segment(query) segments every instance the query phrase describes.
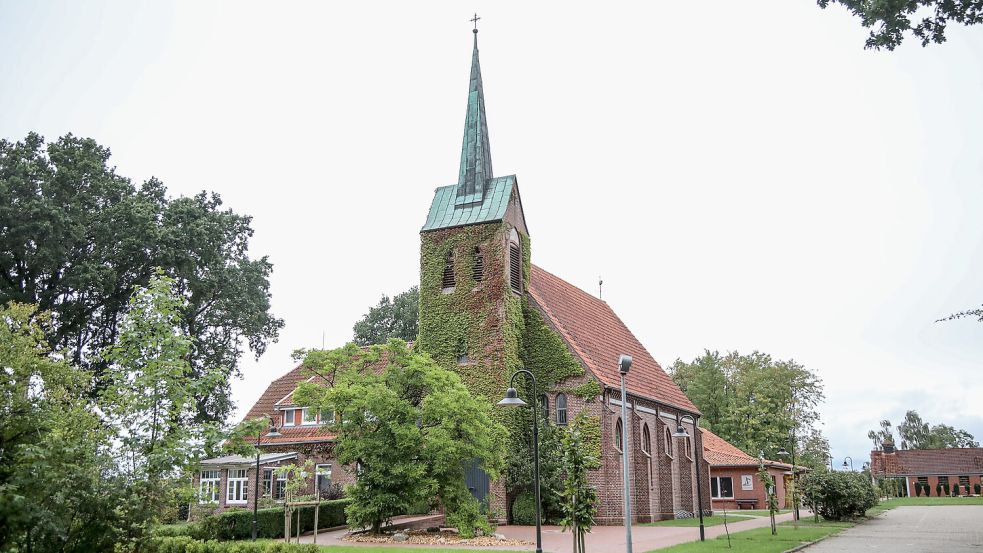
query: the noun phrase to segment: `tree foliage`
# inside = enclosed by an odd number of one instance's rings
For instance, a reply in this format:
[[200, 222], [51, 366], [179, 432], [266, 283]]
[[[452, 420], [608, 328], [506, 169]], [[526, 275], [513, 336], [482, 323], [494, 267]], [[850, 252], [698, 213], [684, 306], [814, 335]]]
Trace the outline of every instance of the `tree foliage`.
[[391, 339], [398, 339], [409, 342], [416, 340], [418, 331], [419, 307], [419, 286], [414, 286], [409, 289], [397, 295], [391, 299], [387, 295], [383, 295], [377, 305], [371, 308], [353, 327], [355, 344], [363, 346], [375, 344], [385, 344]]
[[[732, 352], [722, 355], [716, 351], [708, 351], [689, 363], [678, 359], [670, 369], [672, 378], [703, 413], [702, 423], [721, 437], [753, 456], [763, 452], [768, 458], [775, 459], [780, 448], [793, 446], [791, 439], [795, 435], [796, 463], [811, 466], [825, 466], [825, 454], [822, 450], [828, 446], [817, 427], [819, 421], [818, 404], [824, 398], [822, 381], [816, 374], [792, 360], [776, 360], [764, 353], [754, 352], [748, 355]], [[801, 452], [812, 452], [807, 455], [797, 455]]]
[[63, 353], [50, 351], [45, 340], [47, 315], [33, 306], [11, 303], [0, 312], [0, 528], [0, 551], [138, 551], [149, 530], [179, 504], [191, 500], [186, 469], [218, 435], [214, 428], [194, 421], [196, 388], [210, 386], [210, 378], [221, 378], [220, 371], [207, 372], [205, 379], [195, 375], [187, 359], [192, 343], [178, 322], [186, 299], [174, 291], [174, 280], [155, 274], [146, 287], [135, 290], [121, 318], [117, 342], [99, 355], [105, 366], [102, 391], [94, 392], [92, 373], [73, 365]]
[[935, 322], [947, 321], [965, 318], [970, 318], [975, 317], [979, 322], [983, 322], [983, 306], [976, 308], [954, 313]]
[[967, 25], [983, 23], [983, 0], [897, 0], [881, 1], [859, 0], [818, 0], [819, 7], [826, 8], [832, 3], [840, 4], [861, 19], [862, 25], [871, 31], [864, 48], [892, 50], [902, 43], [906, 33], [911, 32], [925, 46], [932, 42], [941, 43], [946, 40], [945, 33], [947, 25], [951, 22]]
[[54, 349], [66, 351], [75, 364], [94, 372], [98, 390], [105, 367], [98, 354], [115, 343], [134, 287], [147, 285], [159, 266], [174, 280], [174, 288], [187, 301], [178, 323], [192, 340], [188, 358], [197, 376], [210, 368], [221, 367], [226, 377], [212, 382], [213, 389], [198, 391], [195, 400], [198, 419], [222, 420], [230, 411], [228, 376], [236, 375], [244, 343], [258, 356], [275, 340], [284, 322], [270, 315], [269, 276], [273, 267], [266, 258], [249, 259], [250, 218], [222, 208], [221, 198], [203, 192], [192, 197], [168, 198], [166, 187], [154, 177], [137, 187], [107, 164], [111, 151], [92, 140], [67, 135], [46, 145], [43, 138], [33, 132], [20, 142], [0, 141], [0, 302], [17, 301], [53, 313], [46, 337]]
[[[355, 467], [359, 478], [347, 491], [353, 502], [346, 511], [351, 525], [368, 527], [377, 532], [392, 516], [405, 513], [412, 505], [435, 499], [444, 506], [448, 522], [457, 526], [462, 535], [473, 535], [477, 527], [489, 531], [487, 519], [465, 486], [465, 463], [477, 459], [493, 479], [501, 470], [505, 428], [491, 419], [489, 402], [472, 396], [456, 374], [440, 367], [428, 355], [412, 352], [402, 340], [390, 340], [388, 344], [372, 346], [365, 350], [351, 345], [338, 350], [302, 352], [304, 364], [323, 381], [303, 382], [293, 396], [298, 403], [337, 413], [332, 430], [338, 434], [336, 452], [338, 462]], [[325, 387], [323, 380], [334, 384]]]
[[[923, 420], [915, 410], [906, 411], [904, 422], [897, 426], [901, 449], [930, 449], [979, 447], [979, 443], [975, 440], [974, 436], [964, 429], [957, 429], [951, 426], [944, 424], [931, 425]], [[872, 430], [868, 432], [868, 437], [872, 440], [875, 449], [880, 450], [885, 440], [895, 444], [893, 426], [889, 420], [881, 420], [880, 425], [880, 430]]]

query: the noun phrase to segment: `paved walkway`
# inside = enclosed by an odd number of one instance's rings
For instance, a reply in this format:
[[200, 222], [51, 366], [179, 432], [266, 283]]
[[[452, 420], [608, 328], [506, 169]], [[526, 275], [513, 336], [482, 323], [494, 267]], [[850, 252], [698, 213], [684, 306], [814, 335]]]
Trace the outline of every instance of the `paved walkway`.
[[983, 506], [908, 506], [891, 509], [871, 520], [844, 531], [811, 547], [805, 548], [805, 553], [865, 553], [888, 552], [894, 553], [983, 552]]
[[[633, 550], [639, 553], [699, 539], [699, 527], [632, 526]], [[625, 551], [625, 530], [623, 526], [596, 526], [586, 537], [587, 551]], [[544, 526], [542, 531], [544, 551], [552, 553], [572, 553], [572, 535], [568, 532], [563, 532], [559, 526]], [[497, 532], [511, 538], [535, 542], [535, 526], [499, 526]], [[358, 544], [347, 542], [342, 539], [348, 530], [343, 529], [330, 532], [321, 532], [316, 542], [320, 545], [378, 546], [386, 544]], [[748, 519], [727, 523], [731, 533], [769, 526], [769, 517], [763, 517]], [[535, 545], [523, 546], [483, 547], [465, 547], [457, 546], [453, 548], [493, 551], [498, 550], [520, 550], [535, 551]], [[706, 527], [706, 538], [711, 539], [724, 534], [724, 525]], [[792, 520], [792, 513], [776, 516], [778, 522]], [[401, 547], [422, 548], [435, 548], [431, 545], [420, 545], [400, 544]], [[301, 536], [301, 543], [313, 543], [313, 535]], [[807, 511], [802, 511], [802, 517], [810, 516]]]

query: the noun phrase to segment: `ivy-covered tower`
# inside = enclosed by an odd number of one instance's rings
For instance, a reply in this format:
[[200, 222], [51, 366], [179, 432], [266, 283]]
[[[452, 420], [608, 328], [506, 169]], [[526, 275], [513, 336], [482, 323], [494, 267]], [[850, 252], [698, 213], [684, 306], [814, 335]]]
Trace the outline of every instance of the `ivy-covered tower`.
[[420, 326], [417, 347], [429, 353], [441, 364], [458, 372], [472, 393], [496, 400], [503, 393], [508, 375], [520, 366], [519, 353], [523, 328], [523, 297], [528, 284], [529, 266], [529, 239], [515, 174], [497, 178], [493, 173], [476, 33], [475, 29], [474, 44], [464, 133], [457, 184], [437, 188], [421, 236]]

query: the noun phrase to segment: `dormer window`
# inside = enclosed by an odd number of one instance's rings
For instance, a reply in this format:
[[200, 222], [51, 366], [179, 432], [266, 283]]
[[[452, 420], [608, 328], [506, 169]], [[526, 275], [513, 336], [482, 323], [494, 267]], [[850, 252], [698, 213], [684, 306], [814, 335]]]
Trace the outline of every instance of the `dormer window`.
[[518, 233], [513, 229], [511, 232], [509, 243], [509, 268], [510, 284], [513, 291], [519, 294], [523, 293], [522, 280], [522, 254], [520, 246]]
[[284, 426], [293, 426], [296, 424], [295, 417], [295, 410], [289, 409], [284, 411], [283, 419], [284, 421]]
[[302, 408], [303, 424], [306, 425], [312, 425], [317, 424], [317, 411], [313, 409], [307, 408]]
[[473, 257], [474, 257], [473, 262], [474, 262], [473, 269], [473, 279], [477, 282], [481, 282], [483, 279], [484, 261], [484, 257], [479, 247], [475, 247]]
[[442, 288], [445, 293], [448, 293], [454, 290], [456, 284], [454, 272], [454, 257], [453, 252], [448, 252], [445, 262], [442, 278]]

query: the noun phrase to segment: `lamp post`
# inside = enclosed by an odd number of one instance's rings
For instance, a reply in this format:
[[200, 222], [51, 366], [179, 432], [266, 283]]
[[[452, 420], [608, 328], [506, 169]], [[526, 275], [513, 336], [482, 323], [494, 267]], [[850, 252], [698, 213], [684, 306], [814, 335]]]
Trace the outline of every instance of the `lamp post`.
[[[705, 542], [704, 511], [702, 501], [702, 490], [700, 468], [702, 461], [701, 447], [697, 447], [694, 439], [694, 445], [696, 464], [697, 494], [697, 499], [700, 523], [699, 525], [700, 535], [700, 540]], [[683, 415], [678, 419], [676, 432], [671, 436], [683, 438], [690, 437], [686, 430], [682, 425], [682, 420], [688, 418], [692, 420], [694, 425], [694, 430], [697, 426], [697, 421], [692, 415]]]
[[847, 460], [849, 460], [849, 467], [851, 471], [854, 471], [852, 457], [848, 456], [845, 457], [845, 458], [842, 466], [844, 470], [847, 469], [848, 465]]
[[[256, 471], [254, 481], [253, 500], [254, 504], [253, 508], [252, 531], [251, 537], [252, 541], [256, 541], [257, 537], [258, 515], [259, 487], [260, 461], [261, 452], [259, 448], [261, 441], [262, 431], [257, 433], [256, 447], [257, 445], [256, 464]], [[281, 435], [278, 431], [273, 418], [270, 416], [270, 429], [265, 437], [277, 437]]]
[[534, 485], [536, 532], [536, 553], [542, 553], [541, 518], [539, 459], [538, 413], [537, 400], [538, 393], [535, 376], [529, 371], [525, 369], [518, 369], [511, 377], [505, 397], [496, 404], [500, 406], [527, 406], [528, 404], [519, 398], [514, 383], [517, 376], [521, 374], [526, 375], [531, 380], [533, 389], [532, 400], [534, 459]]
[[[787, 451], [782, 446], [777, 453], [782, 456], [790, 455], [791, 459], [791, 466], [793, 485], [793, 494], [792, 492], [794, 514], [793, 515], [795, 521], [800, 520], [798, 500], [798, 495], [797, 474], [795, 465], [794, 446], [795, 439], [794, 428], [793, 428], [791, 452]], [[831, 462], [831, 468], [832, 466], [832, 459]]]
[[623, 478], [624, 512], [626, 535], [626, 553], [632, 553], [631, 511], [630, 496], [628, 434], [630, 430], [627, 419], [627, 410], [626, 406], [627, 402], [625, 378], [632, 364], [632, 356], [622, 354], [619, 358], [619, 370], [621, 381], [621, 406], [622, 440]]

